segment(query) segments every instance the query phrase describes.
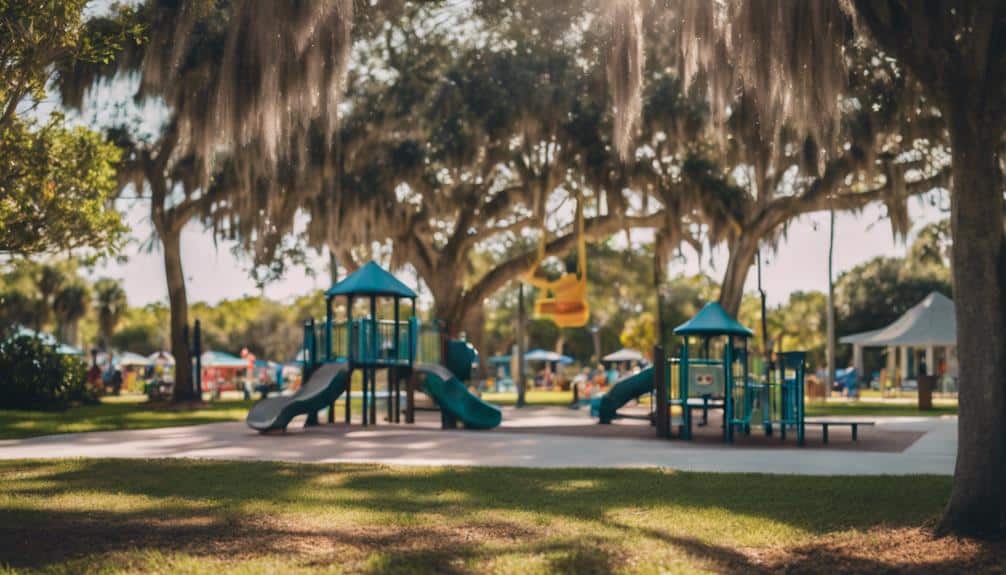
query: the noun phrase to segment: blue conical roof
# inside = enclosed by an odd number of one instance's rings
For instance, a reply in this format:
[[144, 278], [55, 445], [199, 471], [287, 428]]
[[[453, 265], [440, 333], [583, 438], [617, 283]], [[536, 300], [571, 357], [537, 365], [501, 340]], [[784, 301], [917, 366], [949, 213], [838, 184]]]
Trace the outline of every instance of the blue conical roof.
[[329, 296], [346, 295], [391, 296], [397, 296], [416, 299], [417, 294], [411, 289], [375, 262], [371, 261], [332, 287], [325, 294]]
[[733, 335], [748, 337], [755, 335], [751, 330], [745, 327], [723, 309], [719, 303], [712, 302], [707, 304], [692, 318], [674, 329], [674, 335], [698, 335], [702, 336]]

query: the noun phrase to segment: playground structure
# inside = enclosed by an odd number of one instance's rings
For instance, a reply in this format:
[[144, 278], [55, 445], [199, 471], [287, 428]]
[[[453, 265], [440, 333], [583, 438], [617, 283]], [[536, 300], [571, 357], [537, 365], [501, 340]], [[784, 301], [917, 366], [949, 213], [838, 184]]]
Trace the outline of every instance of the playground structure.
[[[387, 370], [386, 420], [391, 423], [400, 423], [404, 411], [406, 423], [415, 423], [415, 392], [422, 390], [440, 407], [442, 428], [455, 428], [460, 421], [468, 428], [485, 429], [497, 426], [501, 419], [501, 410], [471, 394], [462, 382], [470, 377], [471, 365], [478, 354], [467, 342], [447, 339], [436, 323], [422, 324], [415, 314], [416, 293], [374, 262], [370, 262], [334, 286], [326, 292], [326, 319], [322, 322], [308, 320], [304, 327], [304, 384], [295, 395], [263, 399], [253, 406], [246, 419], [249, 426], [259, 431], [284, 429], [296, 415], [307, 414], [307, 426], [319, 425], [318, 411], [328, 409], [328, 423], [335, 422], [335, 401], [344, 394], [345, 423], [351, 423], [353, 403], [350, 391], [353, 373], [360, 373], [362, 385], [361, 424], [365, 426], [377, 424], [377, 371]], [[340, 322], [334, 318], [333, 301], [340, 296], [345, 298], [346, 317]], [[391, 300], [392, 319], [378, 318], [379, 298]], [[369, 303], [366, 317], [353, 318], [354, 303], [362, 299]], [[402, 320], [402, 300], [411, 303], [409, 318]], [[404, 380], [406, 384], [406, 404], [403, 411], [401, 403], [401, 385]]]
[[[702, 409], [704, 423], [708, 422], [708, 411], [718, 409], [723, 411], [723, 440], [732, 443], [736, 433], [750, 434], [752, 428], [760, 425], [767, 437], [777, 432], [784, 441], [788, 430], [794, 429], [798, 444], [803, 445], [805, 428], [804, 397], [805, 353], [797, 351], [778, 354], [774, 366], [759, 374], [752, 374], [749, 365], [748, 340], [754, 333], [728, 314], [718, 303], [708, 303], [697, 315], [673, 331], [683, 339], [679, 358], [667, 358], [659, 345], [654, 348], [654, 366], [620, 379], [606, 394], [592, 399], [592, 414], [599, 418], [600, 423], [610, 423], [621, 415], [616, 411], [633, 399], [652, 393], [650, 418], [655, 426], [657, 437], [691, 439], [693, 425], [692, 410]], [[696, 358], [691, 356], [690, 342], [698, 339]]]

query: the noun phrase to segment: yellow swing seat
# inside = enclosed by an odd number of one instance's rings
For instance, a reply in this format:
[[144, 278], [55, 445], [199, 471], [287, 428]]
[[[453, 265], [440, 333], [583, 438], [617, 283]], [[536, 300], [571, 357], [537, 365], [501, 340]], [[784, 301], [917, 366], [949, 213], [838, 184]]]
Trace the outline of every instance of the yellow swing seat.
[[535, 318], [552, 320], [558, 327], [581, 327], [587, 325], [590, 315], [587, 297], [586, 248], [583, 230], [583, 219], [582, 206], [578, 197], [576, 214], [577, 222], [577, 233], [578, 269], [577, 273], [565, 273], [556, 280], [552, 281], [535, 276], [535, 272], [544, 258], [544, 249], [545, 239], [543, 235], [539, 250], [539, 256], [531, 271], [526, 274], [523, 281], [537, 288], [544, 294], [552, 294], [536, 298], [533, 309]]
[[588, 323], [590, 314], [589, 306], [587, 300], [587, 284], [585, 274], [580, 275], [573, 273], [566, 273], [554, 281], [544, 281], [529, 274], [525, 281], [534, 286], [551, 293], [552, 297], [538, 297], [534, 304], [534, 314], [536, 318], [550, 319], [559, 327], [582, 327]]

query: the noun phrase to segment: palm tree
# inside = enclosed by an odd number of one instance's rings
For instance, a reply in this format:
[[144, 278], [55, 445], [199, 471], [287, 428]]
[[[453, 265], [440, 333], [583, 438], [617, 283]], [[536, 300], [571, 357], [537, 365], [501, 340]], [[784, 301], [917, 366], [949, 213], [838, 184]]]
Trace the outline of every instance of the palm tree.
[[55, 297], [53, 304], [53, 310], [59, 330], [60, 339], [71, 345], [78, 345], [78, 328], [79, 322], [86, 314], [89, 308], [90, 293], [86, 285], [76, 282], [63, 287]]
[[66, 282], [66, 276], [59, 267], [49, 264], [42, 264], [37, 270], [34, 280], [36, 295], [34, 303], [34, 315], [35, 323], [34, 328], [36, 332], [40, 332], [52, 321], [56, 298]]
[[104, 278], [97, 281], [94, 286], [96, 297], [96, 305], [98, 313], [100, 342], [101, 350], [107, 350], [112, 336], [127, 307], [127, 301], [125, 292], [117, 280]]

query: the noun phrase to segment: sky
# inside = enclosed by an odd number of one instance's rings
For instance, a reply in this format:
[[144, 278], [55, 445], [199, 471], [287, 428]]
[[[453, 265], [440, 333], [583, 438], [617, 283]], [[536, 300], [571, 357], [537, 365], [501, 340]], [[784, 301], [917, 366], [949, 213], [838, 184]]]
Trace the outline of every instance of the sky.
[[[248, 260], [234, 255], [234, 243], [215, 240], [199, 223], [190, 223], [182, 233], [183, 266], [190, 302], [202, 301], [212, 303], [248, 295], [261, 295], [284, 301], [328, 287], [327, 258], [317, 255], [310, 264], [318, 272], [313, 276], [304, 268], [293, 269], [284, 277], [260, 290], [250, 276]], [[763, 283], [770, 306], [784, 303], [793, 291], [827, 290], [828, 213], [820, 213], [799, 219], [791, 225], [777, 252], [763, 252]], [[836, 275], [877, 256], [903, 256], [917, 229], [926, 223], [945, 217], [941, 210], [919, 199], [911, 199], [909, 205], [914, 227], [907, 241], [895, 241], [882, 206], [872, 206], [859, 213], [839, 213], [836, 218], [836, 239], [835, 264]], [[147, 214], [148, 206], [141, 200], [129, 200], [119, 206], [125, 210], [134, 240], [124, 251], [125, 262], [109, 262], [99, 266], [89, 274], [92, 278], [110, 277], [122, 280], [131, 306], [155, 302], [168, 302], [162, 256], [158, 242], [149, 242], [154, 233]], [[715, 249], [699, 258], [695, 253], [685, 253], [686, 261], [674, 263], [670, 271], [672, 275], [704, 272], [719, 280], [726, 265], [725, 249]], [[757, 279], [753, 269], [748, 278], [746, 291], [755, 291]], [[404, 281], [415, 287], [415, 277], [402, 277]], [[647, 234], [636, 234], [641, 242]]]

